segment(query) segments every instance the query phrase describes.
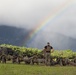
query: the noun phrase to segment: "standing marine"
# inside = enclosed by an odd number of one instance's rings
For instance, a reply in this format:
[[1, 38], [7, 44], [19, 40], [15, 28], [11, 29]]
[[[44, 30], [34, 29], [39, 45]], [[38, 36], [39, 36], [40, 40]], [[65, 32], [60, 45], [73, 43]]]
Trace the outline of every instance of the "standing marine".
[[45, 61], [45, 65], [50, 65], [51, 63], [51, 52], [55, 51], [54, 50], [52, 46], [51, 46], [49, 42], [48, 41], [46, 47], [45, 45], [43, 51], [44, 49], [43, 53], [44, 52]]

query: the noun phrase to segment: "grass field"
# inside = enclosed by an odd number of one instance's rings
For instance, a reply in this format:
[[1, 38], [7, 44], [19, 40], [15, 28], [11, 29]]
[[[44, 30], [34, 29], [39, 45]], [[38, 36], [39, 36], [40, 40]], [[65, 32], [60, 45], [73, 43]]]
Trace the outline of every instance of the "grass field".
[[19, 64], [21, 65], [17, 64], [12, 64], [9, 63], [5, 64], [0, 64], [0, 75], [76, 75], [76, 67], [72, 66], [62, 66], [64, 67], [60, 66], [45, 66], [35, 65], [31, 65]]

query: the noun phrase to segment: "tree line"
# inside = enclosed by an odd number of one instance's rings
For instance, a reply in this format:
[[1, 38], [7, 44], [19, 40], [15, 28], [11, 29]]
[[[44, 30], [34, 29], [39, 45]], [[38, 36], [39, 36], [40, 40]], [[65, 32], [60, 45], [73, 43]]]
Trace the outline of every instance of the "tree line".
[[[39, 55], [37, 56], [42, 57], [43, 56], [42, 52], [43, 51], [37, 48], [29, 48], [22, 46], [24, 47], [18, 46], [17, 46], [6, 44], [1, 44], [0, 47], [0, 55], [4, 54], [9, 55], [14, 55], [21, 56], [25, 56], [32, 57], [34, 55]], [[55, 52], [51, 53], [50, 54], [52, 58], [60, 57], [64, 58], [64, 57], [73, 59], [74, 58], [76, 57], [76, 52], [73, 51], [69, 49], [65, 50], [55, 50], [53, 51]]]

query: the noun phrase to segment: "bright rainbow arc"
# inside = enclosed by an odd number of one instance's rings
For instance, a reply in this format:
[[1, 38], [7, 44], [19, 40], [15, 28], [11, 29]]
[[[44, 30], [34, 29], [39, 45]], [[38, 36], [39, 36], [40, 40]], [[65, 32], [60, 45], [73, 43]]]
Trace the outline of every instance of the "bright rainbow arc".
[[[26, 41], [24, 41], [24, 44], [27, 45], [32, 42], [31, 41], [33, 40], [34, 37], [44, 28], [48, 25], [48, 23], [52, 22], [52, 20], [59, 16], [61, 13], [63, 13], [63, 11], [65, 11], [71, 4], [73, 2], [73, 0], [68, 0], [66, 3], [61, 6], [59, 8], [55, 9], [55, 11], [51, 14], [50, 15], [49, 14], [47, 18], [45, 18], [45, 20], [42, 21], [40, 24], [37, 25], [37, 27], [33, 31], [32, 30], [28, 37], [28, 36]], [[26, 38], [25, 38], [26, 39]], [[25, 43], [26, 42], [26, 43]]]

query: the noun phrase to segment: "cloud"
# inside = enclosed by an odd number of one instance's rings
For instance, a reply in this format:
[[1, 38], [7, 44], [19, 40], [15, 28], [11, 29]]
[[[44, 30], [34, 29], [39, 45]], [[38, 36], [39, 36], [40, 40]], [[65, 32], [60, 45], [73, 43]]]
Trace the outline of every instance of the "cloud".
[[[39, 23], [43, 21], [48, 15], [53, 13], [55, 9], [59, 8], [63, 3], [64, 5], [67, 1], [69, 2], [70, 0], [0, 0], [0, 25], [6, 25], [20, 27], [24, 28], [28, 28], [28, 29], [36, 27]], [[47, 25], [46, 29], [44, 29], [45, 31], [49, 30], [47, 31], [52, 31], [64, 34], [75, 38], [76, 36], [76, 20], [75, 22], [76, 18], [76, 1], [74, 0], [73, 0], [70, 6], [67, 8], [60, 14], [58, 16], [56, 19], [54, 19], [52, 23], [50, 22], [48, 26]]]

